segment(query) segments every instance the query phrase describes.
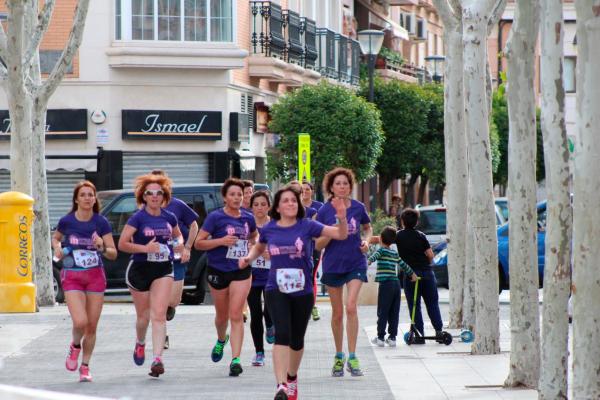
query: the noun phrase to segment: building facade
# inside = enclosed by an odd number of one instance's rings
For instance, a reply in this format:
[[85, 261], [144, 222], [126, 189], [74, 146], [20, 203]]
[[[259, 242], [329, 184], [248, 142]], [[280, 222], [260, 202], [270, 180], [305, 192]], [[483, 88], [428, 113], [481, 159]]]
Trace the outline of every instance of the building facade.
[[[268, 129], [269, 108], [282, 95], [304, 84], [315, 84], [323, 79], [350, 87], [358, 85], [359, 43], [343, 34], [344, 18], [348, 4], [339, 0], [282, 0], [278, 1], [218, 0], [106, 0], [91, 2], [82, 44], [67, 76], [49, 102], [46, 146], [51, 224], [69, 209], [73, 184], [83, 179], [91, 179], [100, 190], [131, 188], [135, 177], [156, 168], [164, 169], [177, 184], [221, 182], [232, 174], [264, 183], [266, 151], [277, 139]], [[40, 49], [42, 73], [48, 73], [58, 58], [70, 31], [76, 0], [62, 0], [57, 2], [52, 21]], [[0, 152], [0, 192], [9, 189], [10, 150], [10, 124], [6, 96], [0, 96], [1, 131]]]

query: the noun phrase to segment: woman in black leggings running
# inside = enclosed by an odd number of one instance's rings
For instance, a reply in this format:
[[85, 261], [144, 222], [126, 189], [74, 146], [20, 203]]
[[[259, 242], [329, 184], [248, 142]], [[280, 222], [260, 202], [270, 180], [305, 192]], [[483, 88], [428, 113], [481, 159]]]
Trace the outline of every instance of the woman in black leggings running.
[[267, 306], [275, 327], [275, 345], [273, 349], [273, 362], [277, 385], [275, 400], [296, 400], [298, 396], [298, 386], [297, 373], [302, 359], [304, 344], [304, 337], [313, 305], [313, 287], [311, 279], [312, 265], [312, 240], [321, 236], [341, 240], [346, 239], [348, 229], [345, 205], [343, 199], [333, 199], [331, 203], [340, 221], [338, 226], [325, 226], [318, 222], [304, 218], [305, 209], [301, 206], [300, 193], [288, 185], [276, 193], [270, 213], [272, 220], [261, 229], [259, 241], [252, 249], [248, 255], [239, 260], [239, 268], [246, 268], [268, 248], [272, 264], [269, 273], [265, 290]]
[[[266, 342], [272, 345], [275, 341], [274, 328], [265, 303], [263, 311], [263, 297], [271, 263], [269, 253], [265, 252], [252, 263], [252, 285], [247, 300], [249, 306], [251, 319], [250, 327], [256, 353], [251, 364], [257, 366], [264, 366], [263, 316], [266, 326]], [[254, 216], [259, 234], [263, 226], [267, 224], [270, 220], [268, 213], [271, 205], [271, 201], [268, 193], [264, 191], [257, 191], [251, 196], [250, 207]]]

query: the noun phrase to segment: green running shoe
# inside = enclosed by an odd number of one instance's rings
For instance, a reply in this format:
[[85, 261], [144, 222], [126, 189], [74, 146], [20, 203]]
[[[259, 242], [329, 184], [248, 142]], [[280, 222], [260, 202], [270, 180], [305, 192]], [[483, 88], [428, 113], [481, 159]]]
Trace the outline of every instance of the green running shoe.
[[334, 365], [332, 369], [332, 376], [335, 377], [340, 377], [344, 376], [344, 367], [345, 359], [336, 357], [334, 359]]
[[348, 359], [347, 364], [347, 369], [351, 374], [351, 376], [355, 377], [359, 376], [363, 376], [363, 372], [360, 368], [359, 360], [356, 358], [351, 358], [353, 359]]
[[315, 306], [314, 306], [311, 313], [313, 321], [318, 321], [320, 318], [320, 314], [318, 308]]
[[229, 376], [236, 377], [240, 375], [243, 371], [240, 361], [240, 359], [236, 357], [232, 361], [230, 365], [230, 369]]
[[229, 339], [229, 334], [227, 334], [224, 342], [220, 342], [218, 339], [212, 350], [211, 354], [211, 358], [213, 362], [218, 362], [222, 359], [225, 345], [228, 343]]

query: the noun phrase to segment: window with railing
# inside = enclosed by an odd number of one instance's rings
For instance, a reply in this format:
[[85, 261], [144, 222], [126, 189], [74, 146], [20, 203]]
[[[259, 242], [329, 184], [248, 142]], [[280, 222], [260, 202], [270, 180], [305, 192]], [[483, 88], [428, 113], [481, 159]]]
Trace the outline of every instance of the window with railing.
[[326, 28], [317, 28], [318, 57], [317, 70], [324, 76], [334, 79], [338, 79], [338, 73], [336, 65], [336, 57], [335, 34], [334, 32]]
[[359, 85], [360, 75], [360, 60], [361, 54], [360, 45], [358, 41], [350, 39], [351, 65], [351, 85], [355, 85], [355, 86]]
[[301, 19], [301, 34], [304, 43], [303, 66], [310, 69], [315, 69], [316, 61], [318, 57], [318, 52], [316, 40], [316, 22], [303, 16]]
[[285, 38], [283, 32], [283, 17], [281, 7], [277, 4], [267, 1], [250, 1], [252, 25], [251, 42], [251, 52], [254, 54], [261, 54], [269, 57], [271, 56], [284, 59], [286, 46]]
[[342, 82], [346, 83], [350, 83], [350, 74], [348, 68], [349, 64], [348, 59], [348, 39], [346, 36], [339, 34], [335, 34], [336, 52], [336, 64], [338, 68], [338, 75], [337, 79]]
[[286, 41], [286, 61], [300, 65], [301, 66], [304, 50], [301, 39], [301, 32], [300, 17], [298, 13], [290, 10], [283, 10], [283, 25]]
[[233, 42], [233, 0], [115, 0], [115, 16], [116, 20], [115, 33], [115, 40], [176, 41], [205, 42]]

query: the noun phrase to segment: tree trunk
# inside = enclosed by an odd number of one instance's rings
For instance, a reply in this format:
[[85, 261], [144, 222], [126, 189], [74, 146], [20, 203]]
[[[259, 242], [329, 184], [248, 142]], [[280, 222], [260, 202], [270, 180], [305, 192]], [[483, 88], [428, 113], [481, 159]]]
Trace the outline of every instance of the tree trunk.
[[535, 74], [535, 51], [538, 28], [538, 8], [536, 3], [529, 0], [518, 0], [516, 4], [515, 17], [507, 44], [505, 53], [508, 60], [507, 77], [507, 94], [509, 117], [508, 175], [509, 199], [509, 217], [510, 229], [509, 242], [511, 334], [511, 347], [509, 373], [504, 386], [513, 387], [524, 386], [530, 388], [537, 388], [540, 364], [539, 333], [539, 306], [538, 291], [539, 285], [537, 251], [536, 173], [536, 115], [534, 82]]
[[544, 287], [541, 348], [541, 365], [539, 387], [539, 400], [567, 399], [568, 353], [568, 300], [570, 289], [570, 274], [572, 219], [572, 212], [569, 195], [569, 155], [565, 122], [565, 93], [562, 79], [563, 47], [563, 25], [562, 0], [541, 0], [541, 77], [541, 93], [542, 97], [541, 120], [544, 145], [547, 190]]
[[465, 285], [466, 242], [467, 199], [468, 181], [467, 146], [464, 118], [462, 28], [462, 21], [461, 10], [451, 10], [447, 0], [433, 0], [444, 25], [444, 37], [446, 60], [446, 67], [444, 81], [444, 131], [447, 203], [448, 273], [449, 297], [449, 328], [461, 328], [463, 324], [463, 308]]
[[[465, 237], [466, 241], [465, 251], [466, 253], [465, 269], [464, 274], [464, 292], [462, 310], [462, 327], [470, 330], [474, 332], [476, 323], [475, 298], [475, 258], [474, 237], [469, 220], [467, 220]], [[472, 215], [472, 212], [468, 211], [468, 215]]]
[[34, 214], [36, 218], [34, 226], [34, 234], [36, 239], [34, 242], [35, 268], [36, 272], [35, 277], [35, 282], [37, 289], [37, 303], [41, 306], [53, 305], [55, 302], [55, 296], [52, 279], [53, 279], [53, 268], [51, 258], [52, 253], [50, 232], [48, 196], [45, 156], [45, 146], [46, 104], [35, 103], [32, 121], [33, 141], [34, 156], [33, 161], [34, 181], [33, 179], [34, 197], [35, 201], [34, 206]]
[[17, 191], [32, 195], [32, 157], [31, 124], [32, 104], [25, 83], [25, 72], [21, 61], [23, 52], [25, 29], [25, 12], [23, 2], [13, 0], [6, 3], [8, 9], [7, 38], [7, 56], [6, 62], [8, 74], [7, 87], [7, 98], [11, 123], [10, 132], [11, 139], [10, 150], [11, 158], [10, 163], [11, 189]]
[[469, 193], [472, 210], [471, 226], [474, 237], [475, 261], [475, 281], [476, 333], [472, 348], [473, 354], [495, 354], [499, 352], [499, 307], [497, 295], [489, 295], [498, 291], [497, 244], [491, 165], [491, 156], [489, 136], [489, 117], [485, 85], [486, 63], [487, 23], [494, 2], [481, 0], [463, 0], [464, 83], [466, 103], [466, 123], [469, 141], [468, 161], [470, 178], [472, 182]]
[[429, 179], [427, 175], [421, 175], [420, 184], [419, 182], [418, 199], [418, 203], [420, 204], [424, 204], [425, 202], [428, 187]]
[[600, 246], [598, 241], [600, 237], [600, 210], [597, 206], [598, 194], [600, 190], [600, 175], [597, 169], [600, 159], [600, 112], [600, 75], [597, 70], [600, 63], [600, 53], [597, 48], [600, 41], [600, 0], [576, 0], [578, 57], [577, 64], [577, 93], [578, 125], [579, 135], [576, 147], [574, 179], [574, 220], [573, 243], [574, 255], [573, 278], [574, 283], [573, 300], [573, 399], [600, 399], [600, 369], [597, 364], [600, 359], [600, 308], [600, 285], [599, 272]]
[[406, 186], [406, 193], [404, 197], [405, 201], [405, 207], [415, 207], [416, 204], [414, 196], [414, 186], [419, 176], [418, 174], [410, 174], [409, 182]]
[[388, 211], [385, 206], [386, 194], [386, 192], [389, 188], [391, 184], [391, 180], [387, 179], [380, 175], [379, 178], [378, 183], [377, 204], [378, 208], [379, 208], [384, 211], [384, 212], [387, 216]]

